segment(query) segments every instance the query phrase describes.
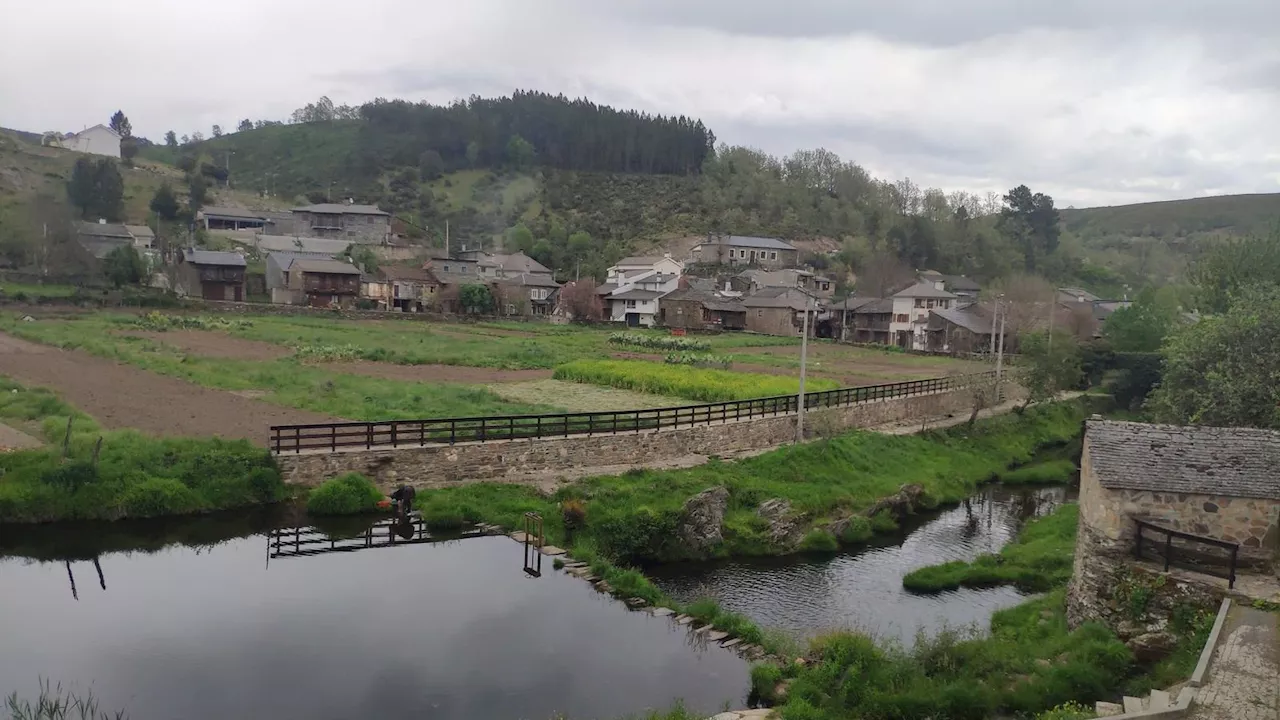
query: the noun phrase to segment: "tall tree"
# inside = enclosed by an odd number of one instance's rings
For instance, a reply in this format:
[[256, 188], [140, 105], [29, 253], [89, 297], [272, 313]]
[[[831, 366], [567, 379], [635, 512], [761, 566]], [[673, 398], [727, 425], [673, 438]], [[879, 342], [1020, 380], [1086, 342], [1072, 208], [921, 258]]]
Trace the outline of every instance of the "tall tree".
[[1147, 402], [1158, 420], [1177, 424], [1200, 424], [1218, 426], [1245, 426], [1280, 430], [1280, 354], [1280, 286], [1258, 285], [1238, 290], [1225, 315], [1207, 317], [1172, 334], [1165, 346], [1163, 378]]
[[422, 181], [427, 182], [437, 179], [443, 175], [445, 170], [445, 165], [442, 157], [439, 152], [432, 149], [423, 152], [419, 157], [419, 173]]
[[1275, 281], [1280, 278], [1280, 228], [1268, 236], [1259, 236], [1219, 240], [1210, 247], [1201, 258], [1192, 265], [1189, 275], [1196, 288], [1196, 302], [1199, 309], [1211, 313], [1225, 313], [1231, 303], [1232, 297], [1243, 289], [1255, 284]]
[[533, 145], [519, 135], [512, 135], [507, 142], [505, 153], [507, 162], [513, 167], [519, 169], [527, 168], [533, 164], [535, 153]]
[[79, 209], [81, 218], [87, 220], [105, 219], [111, 222], [119, 222], [123, 216], [123, 181], [115, 162], [107, 157], [96, 160], [81, 156], [75, 163], [71, 177], [67, 184], [67, 195], [70, 202]]
[[1103, 326], [1103, 335], [1109, 342], [1112, 350], [1118, 352], [1158, 352], [1166, 337], [1178, 324], [1180, 310], [1176, 295], [1169, 287], [1161, 289], [1147, 288], [1141, 291], [1131, 306], [1118, 309], [1108, 318]]
[[1019, 337], [1020, 356], [1019, 360], [1020, 382], [1026, 389], [1028, 394], [1023, 407], [1031, 403], [1052, 400], [1058, 393], [1075, 387], [1082, 378], [1080, 349], [1073, 337], [1066, 333], [1056, 331], [1051, 337], [1048, 332], [1032, 332]]
[[1051, 196], [1040, 193], [1033, 193], [1026, 185], [1019, 185], [1004, 196], [1004, 204], [998, 222], [999, 230], [1022, 251], [1024, 258], [1024, 267], [1027, 272], [1035, 272], [1045, 258], [1057, 249], [1061, 231], [1059, 223], [1060, 219]]
[[211, 129], [212, 137], [221, 137], [223, 133], [222, 127], [218, 124], [214, 124]]
[[202, 208], [206, 199], [209, 184], [202, 173], [193, 173], [188, 175], [189, 181], [188, 206], [189, 212], [193, 214]]
[[176, 220], [181, 210], [178, 200], [168, 182], [164, 182], [157, 190], [151, 199], [149, 207], [162, 220], [171, 222]]
[[165, 133], [164, 137], [165, 145], [170, 148], [176, 148], [178, 145], [178, 140], [176, 134], [173, 130], [170, 130]]
[[237, 132], [243, 132], [248, 131], [254, 129], [254, 125], [251, 119], [245, 118], [240, 121], [237, 127]]
[[103, 270], [108, 280], [117, 288], [127, 285], [138, 285], [146, 276], [146, 266], [141, 257], [131, 245], [125, 245], [114, 249], [104, 258]]
[[117, 110], [111, 117], [109, 123], [110, 128], [123, 137], [132, 137], [132, 132], [131, 124], [127, 117], [122, 110]]

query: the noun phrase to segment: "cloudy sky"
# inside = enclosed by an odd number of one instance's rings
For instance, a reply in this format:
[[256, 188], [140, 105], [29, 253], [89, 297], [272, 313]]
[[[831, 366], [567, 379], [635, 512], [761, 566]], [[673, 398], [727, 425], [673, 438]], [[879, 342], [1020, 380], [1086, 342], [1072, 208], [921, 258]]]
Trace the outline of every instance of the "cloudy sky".
[[137, 133], [158, 140], [168, 128], [183, 134], [248, 117], [278, 119], [322, 95], [353, 105], [378, 96], [443, 102], [473, 94], [505, 94], [516, 88], [580, 95], [611, 105], [701, 117], [725, 143], [753, 145], [775, 154], [823, 146], [883, 177], [954, 190], [1003, 190], [1020, 182], [1055, 196], [1059, 206], [1113, 204], [1214, 194], [1280, 191], [1280, 3], [1273, 0], [503, 0], [347, 0], [49, 0], [9, 3], [0, 48], [0, 125], [34, 131], [82, 129], [124, 108]]

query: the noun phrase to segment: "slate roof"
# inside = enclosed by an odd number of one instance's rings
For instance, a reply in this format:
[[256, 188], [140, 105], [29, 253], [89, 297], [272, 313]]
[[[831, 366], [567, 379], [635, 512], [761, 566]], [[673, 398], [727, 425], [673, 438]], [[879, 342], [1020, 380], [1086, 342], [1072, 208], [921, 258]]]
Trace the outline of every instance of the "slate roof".
[[855, 311], [872, 303], [879, 302], [879, 298], [865, 297], [855, 297], [851, 296], [840, 302], [830, 305], [829, 309], [835, 311]]
[[355, 214], [388, 216], [389, 214], [372, 205], [367, 205], [335, 203], [322, 203], [294, 208], [294, 212], [306, 212], [328, 214]]
[[736, 298], [720, 296], [714, 290], [696, 287], [689, 287], [676, 290], [662, 297], [663, 302], [672, 301], [684, 301], [699, 302], [705, 309], [723, 312], [746, 312], [746, 308], [740, 299]]
[[294, 252], [323, 253], [329, 255], [334, 255], [342, 253], [353, 243], [349, 240], [329, 238], [301, 237], [286, 235], [257, 235], [254, 242], [260, 250], [271, 252], [279, 251]]
[[884, 298], [880, 299], [874, 299], [873, 301], [857, 307], [853, 312], [856, 314], [891, 314], [893, 311], [893, 302], [891, 298]]
[[247, 220], [257, 220], [264, 221], [268, 218], [259, 211], [249, 210], [238, 208], [218, 206], [205, 206], [200, 212], [203, 217], [216, 217]]
[[622, 292], [610, 295], [608, 299], [633, 300], [653, 300], [664, 296], [666, 294], [661, 292], [637, 289], [630, 289]]
[[392, 266], [383, 266], [378, 269], [378, 273], [384, 280], [392, 281], [427, 282], [432, 283], [437, 282], [431, 271], [418, 267]]
[[968, 277], [955, 275], [943, 275], [942, 277], [946, 287], [953, 291], [961, 291], [976, 292], [981, 290], [980, 285], [976, 282]]
[[736, 247], [744, 247], [780, 250], [797, 250], [794, 246], [780, 239], [760, 237], [731, 235], [726, 237], [722, 236], [714, 238], [708, 241], [709, 244], [721, 244]]
[[623, 258], [617, 262], [615, 266], [651, 266], [668, 258], [661, 256], [634, 256]]
[[1280, 500], [1280, 432], [1256, 429], [1166, 425], [1097, 420], [1089, 420], [1085, 429], [1091, 466], [1101, 485], [1106, 488]]
[[330, 259], [299, 258], [294, 260], [289, 267], [291, 271], [296, 269], [304, 273], [331, 274], [360, 275], [361, 270], [348, 263]]
[[77, 232], [82, 235], [98, 237], [103, 237], [118, 238], [132, 240], [133, 236], [125, 225], [113, 223], [100, 223], [79, 221], [77, 224]]
[[991, 335], [992, 331], [990, 318], [985, 318], [970, 309], [935, 309], [930, 312], [956, 325], [977, 334]]
[[919, 283], [894, 294], [893, 297], [912, 298], [944, 298], [948, 299], [955, 298], [958, 296], [944, 290], [940, 290], [932, 285], [925, 283]]
[[246, 267], [245, 257], [237, 253], [216, 251], [200, 250], [188, 248], [183, 251], [185, 261], [192, 264], [240, 267]]

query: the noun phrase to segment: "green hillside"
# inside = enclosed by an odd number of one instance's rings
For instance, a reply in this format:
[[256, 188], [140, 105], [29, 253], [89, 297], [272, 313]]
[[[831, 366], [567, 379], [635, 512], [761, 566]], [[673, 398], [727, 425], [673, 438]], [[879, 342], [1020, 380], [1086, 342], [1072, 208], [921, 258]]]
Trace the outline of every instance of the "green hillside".
[[1280, 222], [1280, 193], [1208, 197], [1118, 206], [1062, 210], [1062, 219], [1067, 229], [1080, 235], [1093, 236], [1118, 235], [1134, 237], [1184, 237], [1191, 234], [1217, 232], [1240, 235], [1267, 234]]

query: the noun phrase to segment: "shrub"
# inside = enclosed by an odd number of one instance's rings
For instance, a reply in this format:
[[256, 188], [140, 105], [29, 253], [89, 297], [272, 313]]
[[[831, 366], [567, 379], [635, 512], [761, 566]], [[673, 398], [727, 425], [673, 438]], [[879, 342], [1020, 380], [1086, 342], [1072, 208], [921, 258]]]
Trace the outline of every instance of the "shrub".
[[664, 356], [664, 363], [678, 365], [689, 365], [695, 367], [729, 369], [734, 364], [731, 356], [704, 355], [680, 353], [671, 353]]
[[778, 685], [783, 679], [782, 669], [776, 665], [771, 663], [755, 664], [751, 669], [751, 698], [768, 705], [773, 705], [777, 703], [778, 699], [776, 691]]
[[581, 500], [575, 499], [569, 499], [561, 502], [561, 508], [562, 518], [566, 531], [571, 532], [578, 530], [585, 526], [586, 520], [586, 509], [585, 505]]
[[799, 545], [799, 549], [803, 551], [810, 551], [833, 552], [839, 550], [839, 544], [835, 536], [831, 533], [824, 530], [815, 528], [806, 534]]
[[190, 513], [202, 509], [202, 502], [193, 491], [176, 479], [168, 478], [154, 477], [135, 484], [126, 491], [122, 500], [123, 507], [127, 515], [141, 518]]
[[432, 530], [458, 530], [467, 524], [466, 511], [459, 505], [429, 504], [421, 508], [420, 513], [426, 527]]
[[872, 537], [874, 533], [871, 526], [871, 522], [865, 517], [861, 515], [850, 517], [846, 526], [842, 531], [840, 537], [841, 541], [848, 544], [853, 544], [864, 542]]
[[897, 521], [891, 512], [883, 510], [873, 515], [869, 518], [869, 524], [873, 532], [878, 534], [891, 533], [898, 530], [899, 526]]
[[608, 341], [613, 344], [652, 349], [684, 351], [706, 351], [710, 349], [710, 345], [706, 342], [688, 339], [681, 337], [654, 335], [630, 332], [618, 332], [610, 334]]
[[143, 315], [123, 322], [151, 331], [165, 331], [173, 329], [193, 329], [223, 331], [231, 331], [245, 329], [253, 326], [252, 321], [214, 316], [172, 315], [153, 311]]
[[[588, 383], [657, 394], [668, 395], [710, 402], [750, 399], [795, 394], [798, 390], [798, 379], [791, 377], [679, 366], [631, 360], [577, 360], [558, 366], [553, 375], [554, 379]], [[839, 384], [831, 380], [810, 378], [805, 386], [812, 391], [835, 389]]]
[[381, 491], [365, 476], [352, 472], [326, 481], [311, 491], [307, 504], [307, 512], [320, 515], [342, 515], [376, 511], [378, 504], [384, 497]]

